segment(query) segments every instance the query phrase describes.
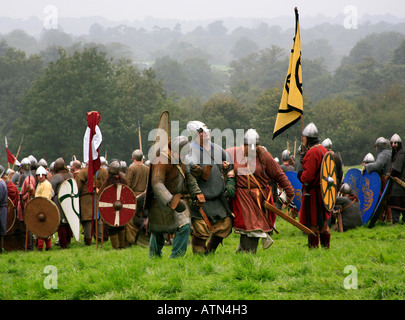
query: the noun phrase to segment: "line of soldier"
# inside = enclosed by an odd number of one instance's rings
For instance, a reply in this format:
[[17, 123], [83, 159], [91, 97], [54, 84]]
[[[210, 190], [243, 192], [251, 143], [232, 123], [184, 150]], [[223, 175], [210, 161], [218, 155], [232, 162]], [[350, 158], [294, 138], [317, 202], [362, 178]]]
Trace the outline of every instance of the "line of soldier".
[[[205, 254], [215, 252], [217, 248], [233, 231], [241, 235], [237, 252], [257, 252], [258, 242], [262, 240], [264, 250], [273, 244], [271, 236], [275, 230], [275, 215], [263, 206], [264, 201], [274, 204], [278, 196], [271, 187], [272, 181], [286, 192], [286, 205], [290, 204], [294, 196], [294, 190], [284, 173], [285, 170], [292, 170], [291, 166], [279, 165], [269, 152], [259, 144], [259, 135], [252, 128], [245, 133], [244, 145], [225, 150], [210, 141], [210, 132], [206, 125], [199, 121], [190, 121], [186, 127], [193, 139], [190, 143], [186, 136], [177, 137], [170, 142], [170, 150], [177, 150], [166, 155], [168, 161], [158, 161], [145, 166], [142, 152], [136, 149], [132, 156], [134, 162], [128, 169], [125, 162], [112, 160], [109, 166], [101, 167], [95, 178], [96, 184], [101, 188], [105, 187], [109, 176], [111, 184], [115, 175], [118, 182], [128, 184], [137, 196], [137, 211], [133, 221], [118, 230], [107, 228], [113, 249], [123, 248], [139, 241], [149, 246], [149, 257], [160, 257], [166, 240], [172, 241], [171, 259], [186, 254], [190, 234], [193, 254]], [[330, 248], [330, 213], [326, 211], [320, 200], [319, 180], [320, 164], [325, 153], [332, 148], [330, 139], [326, 139], [320, 145], [317, 127], [312, 122], [302, 131], [302, 145], [299, 149], [299, 159], [294, 166], [303, 185], [303, 192], [312, 196], [303, 197], [299, 221], [312, 229], [316, 236], [308, 236], [308, 247], [318, 247], [319, 243], [326, 248]], [[94, 232], [92, 217], [91, 195], [86, 192], [87, 170], [77, 161], [71, 164], [71, 171], [67, 170], [63, 158], [58, 158], [51, 166], [46, 174], [52, 187], [51, 198], [58, 204], [56, 193], [61, 182], [70, 177], [74, 177], [79, 187], [81, 220], [85, 245], [91, 245]], [[34, 191], [42, 182], [47, 165], [43, 158], [39, 163], [31, 156], [21, 162], [21, 174], [11, 177], [3, 171], [9, 193], [17, 203], [19, 225], [23, 230], [23, 209], [29, 199], [36, 195]], [[364, 171], [378, 170], [382, 177], [387, 176], [389, 166], [391, 175], [402, 178], [404, 174], [404, 153], [400, 137], [395, 134], [391, 139], [392, 153], [385, 138], [376, 140], [377, 160], [371, 163], [364, 163]], [[392, 196], [389, 204], [394, 218], [393, 223], [398, 223], [400, 213], [405, 211], [403, 189], [392, 190]], [[61, 222], [58, 230], [59, 244], [64, 249], [70, 242], [71, 232], [65, 217], [61, 213]], [[342, 160], [337, 158], [338, 187], [342, 180]], [[350, 196], [350, 191], [344, 183], [340, 189], [342, 195]], [[45, 243], [49, 250], [48, 239], [38, 239], [38, 249]], [[21, 195], [12, 188], [13, 181], [17, 181], [21, 191]], [[103, 226], [100, 218], [97, 236], [101, 239]], [[292, 160], [284, 151], [282, 157], [283, 163]], [[221, 161], [216, 161], [213, 156], [217, 152], [221, 155]], [[33, 248], [32, 234], [29, 234], [29, 248]], [[386, 161], [387, 148], [390, 152], [390, 163]], [[254, 170], [248, 167], [254, 161]], [[384, 159], [384, 165], [380, 165], [380, 159]], [[35, 167], [35, 177], [32, 171]]]

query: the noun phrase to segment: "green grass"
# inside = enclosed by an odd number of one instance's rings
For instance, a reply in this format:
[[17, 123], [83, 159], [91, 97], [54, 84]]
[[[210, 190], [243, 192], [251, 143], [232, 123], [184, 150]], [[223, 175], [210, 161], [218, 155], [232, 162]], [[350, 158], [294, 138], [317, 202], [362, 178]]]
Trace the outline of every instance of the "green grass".
[[[405, 293], [405, 225], [392, 227], [381, 222], [372, 229], [362, 227], [342, 233], [332, 232], [331, 249], [308, 249], [306, 235], [278, 217], [276, 226], [280, 233], [273, 236], [274, 243], [268, 250], [263, 250], [260, 242], [257, 255], [235, 253], [240, 238], [234, 233], [224, 241], [215, 254], [204, 256], [193, 256], [190, 246], [185, 257], [169, 260], [171, 247], [165, 245], [162, 258], [149, 259], [147, 247], [134, 246], [116, 252], [108, 241], [98, 250], [95, 246], [87, 247], [74, 239], [69, 249], [63, 250], [56, 246], [49, 252], [4, 252], [0, 257], [0, 300], [209, 300], [365, 300], [404, 300]], [[50, 265], [57, 268], [57, 288], [46, 289], [44, 284], [49, 274], [44, 272], [45, 267]], [[354, 266], [357, 270], [357, 289], [345, 289], [345, 278], [351, 274], [345, 271], [346, 266]]]

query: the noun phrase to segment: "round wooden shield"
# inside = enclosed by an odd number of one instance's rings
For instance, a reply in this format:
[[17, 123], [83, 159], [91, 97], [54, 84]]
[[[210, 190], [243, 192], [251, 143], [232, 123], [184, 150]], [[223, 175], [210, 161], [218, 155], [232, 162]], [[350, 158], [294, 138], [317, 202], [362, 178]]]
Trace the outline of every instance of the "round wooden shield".
[[133, 217], [135, 213], [136, 209], [136, 197], [132, 189], [127, 186], [123, 184], [118, 184], [116, 185], [111, 185], [105, 188], [100, 195], [98, 204], [101, 218], [109, 225], [115, 227], [123, 226], [129, 222]]
[[333, 153], [329, 151], [324, 155], [321, 166], [320, 179], [320, 183], [322, 199], [326, 209], [330, 212], [332, 211], [335, 205], [337, 190], [336, 166], [333, 157]]
[[24, 211], [24, 221], [27, 227], [32, 233], [38, 237], [45, 238], [51, 235], [56, 232], [59, 226], [60, 222], [60, 214], [58, 208], [54, 202], [43, 197], [35, 197], [27, 203], [26, 207]]
[[14, 225], [16, 220], [16, 209], [11, 199], [8, 196], [8, 212], [7, 217], [6, 232], [7, 234], [10, 232]]

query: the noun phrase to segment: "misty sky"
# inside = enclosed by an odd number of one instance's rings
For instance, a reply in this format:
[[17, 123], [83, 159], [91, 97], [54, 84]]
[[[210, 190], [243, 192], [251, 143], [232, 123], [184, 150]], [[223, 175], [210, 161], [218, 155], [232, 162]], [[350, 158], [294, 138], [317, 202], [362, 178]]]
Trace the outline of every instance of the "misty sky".
[[271, 18], [279, 16], [293, 15], [293, 10], [296, 5], [301, 16], [313, 16], [320, 14], [330, 17], [334, 17], [339, 14], [344, 12], [344, 8], [349, 5], [354, 5], [357, 9], [360, 18], [363, 14], [377, 15], [389, 13], [400, 18], [405, 16], [405, 0], [386, 0], [382, 1], [370, 0], [325, 1], [317, 0], [297, 0], [293, 1], [287, 0], [67, 0], [0, 0], [0, 16], [5, 17], [26, 19], [32, 16], [36, 16], [43, 20], [44, 14], [44, 8], [49, 5], [53, 5], [57, 8], [59, 17], [78, 17], [101, 16], [114, 21], [125, 20], [142, 20], [146, 17], [167, 18], [186, 20], [212, 19], [233, 17], [244, 18]]

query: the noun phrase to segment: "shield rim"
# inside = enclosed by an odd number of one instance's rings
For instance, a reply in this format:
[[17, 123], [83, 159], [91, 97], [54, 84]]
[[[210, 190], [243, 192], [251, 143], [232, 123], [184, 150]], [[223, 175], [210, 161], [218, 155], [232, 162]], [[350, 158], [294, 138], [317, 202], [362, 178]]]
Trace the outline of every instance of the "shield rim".
[[[10, 227], [6, 229], [6, 234], [10, 231], [11, 231], [16, 221], [17, 215], [16, 210], [16, 206], [15, 208], [14, 204], [10, 198], [11, 197], [8, 197], [7, 208], [8, 210], [11, 204], [13, 211], [13, 221], [10, 226]], [[8, 221], [9, 213], [9, 209], [7, 212], [7, 219]]]
[[[79, 241], [80, 235], [80, 223], [81, 219], [80, 212], [80, 199], [79, 201], [80, 196], [76, 180], [73, 178], [68, 178], [61, 183], [58, 189], [58, 196], [57, 196], [60, 207], [62, 210], [70, 226], [75, 237], [76, 241]], [[64, 207], [63, 209], [62, 203], [60, 200], [60, 191], [62, 187], [65, 182], [69, 183], [70, 180], [72, 180], [76, 186], [77, 192], [78, 208], [73, 208], [78, 219], [79, 221], [79, 226], [78, 230], [74, 230], [74, 229], [71, 224], [70, 218], [66, 213]], [[78, 214], [76, 214], [77, 210]], [[73, 197], [68, 197], [71, 198]]]
[[[120, 227], [125, 226], [128, 222], [132, 220], [136, 212], [136, 206], [133, 210], [133, 213], [130, 219], [127, 220], [129, 221], [122, 225], [114, 225], [107, 222], [102, 213], [104, 208], [98, 205], [99, 210], [101, 219], [109, 226], [114, 227]], [[126, 188], [130, 191], [134, 198], [134, 204], [136, 205], [136, 196], [132, 189], [127, 185], [120, 183], [116, 184], [119, 185], [120, 185]], [[100, 202], [105, 191], [115, 186], [114, 184], [107, 186], [100, 194], [98, 198], [98, 202]]]
[[[336, 177], [336, 164], [333, 158], [333, 152], [328, 150], [325, 154], [322, 160], [320, 171], [320, 180], [321, 196], [325, 209], [329, 212], [331, 212], [335, 206], [337, 190]], [[323, 185], [326, 177], [324, 175], [324, 168], [326, 169], [326, 173], [333, 178], [334, 182], [332, 187], [326, 187], [326, 189], [324, 192]], [[327, 165], [327, 160], [329, 163], [333, 163], [333, 167], [331, 173], [329, 169], [331, 167]], [[325, 201], [328, 196], [331, 201], [329, 204]], [[334, 187], [334, 192], [332, 191]]]
[[[51, 200], [45, 197], [35, 197], [28, 202], [27, 205], [24, 210], [24, 222], [27, 228], [28, 229], [35, 235], [38, 237], [42, 238], [46, 238], [53, 234], [58, 230], [60, 223], [60, 213], [58, 208], [56, 204]], [[52, 229], [53, 231], [49, 234], [48, 235], [40, 234], [35, 233], [26, 222], [26, 211], [29, 206], [32, 206], [33, 201], [36, 201], [36, 199], [44, 199], [50, 203], [50, 205], [56, 209], [56, 212], [58, 216], [58, 222], [54, 229]]]

